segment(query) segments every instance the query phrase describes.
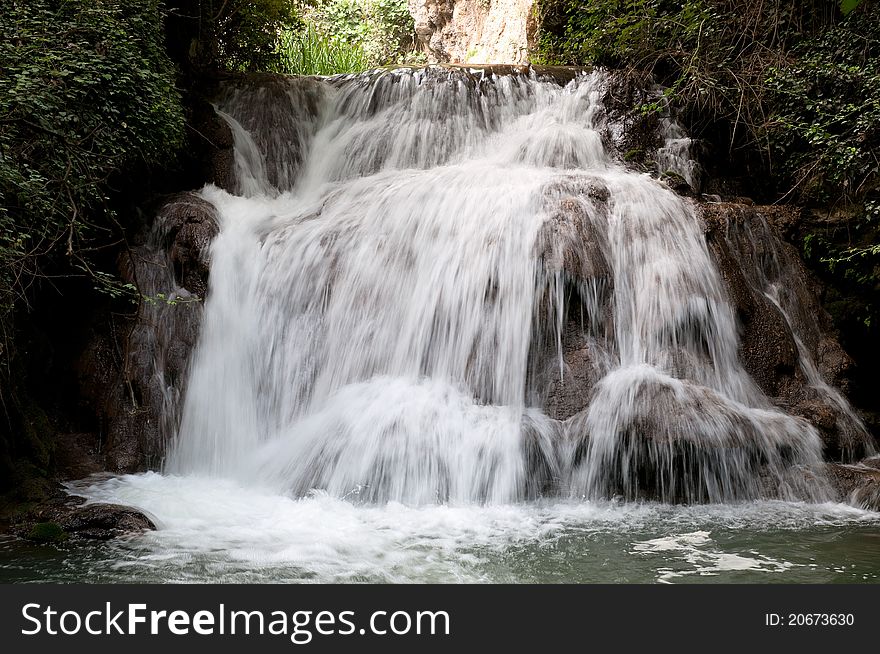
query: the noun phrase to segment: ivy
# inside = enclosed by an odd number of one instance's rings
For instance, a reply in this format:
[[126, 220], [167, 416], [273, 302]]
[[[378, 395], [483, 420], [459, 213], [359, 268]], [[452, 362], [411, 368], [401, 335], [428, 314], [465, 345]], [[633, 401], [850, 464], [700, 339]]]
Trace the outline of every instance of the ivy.
[[67, 259], [74, 270], [91, 275], [100, 289], [111, 288], [107, 275], [94, 270], [89, 253], [106, 245], [119, 230], [110, 200], [110, 182], [123, 171], [170, 164], [183, 137], [183, 114], [173, 66], [166, 54], [160, 3], [155, 0], [3, 0], [0, 12], [0, 156], [0, 317], [5, 319], [17, 301], [28, 301], [28, 286]]

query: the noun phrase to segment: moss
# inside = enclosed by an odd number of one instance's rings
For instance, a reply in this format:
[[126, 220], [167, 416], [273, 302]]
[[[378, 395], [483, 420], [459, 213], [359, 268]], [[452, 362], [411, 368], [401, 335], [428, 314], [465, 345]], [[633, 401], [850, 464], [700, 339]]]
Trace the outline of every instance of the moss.
[[33, 541], [47, 543], [55, 543], [62, 542], [68, 538], [68, 535], [60, 525], [54, 522], [44, 522], [35, 524], [27, 534], [26, 538]]
[[670, 170], [665, 170], [660, 175], [660, 179], [668, 184], [672, 185], [687, 184], [687, 181], [679, 174], [675, 172]]

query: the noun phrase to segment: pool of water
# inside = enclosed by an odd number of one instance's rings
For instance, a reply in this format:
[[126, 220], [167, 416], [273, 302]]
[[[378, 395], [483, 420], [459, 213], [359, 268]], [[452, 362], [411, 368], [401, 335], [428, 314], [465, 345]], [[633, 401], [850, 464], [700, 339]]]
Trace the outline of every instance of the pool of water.
[[394, 503], [378, 506], [358, 503], [356, 495], [342, 500], [318, 493], [300, 500], [241, 485], [233, 481], [149, 473], [75, 484], [70, 489], [92, 501], [120, 502], [142, 508], [158, 523], [157, 531], [101, 544], [38, 545], [11, 538], [0, 539], [0, 582], [387, 582], [662, 583], [878, 583], [880, 579], [880, 514], [844, 505], [764, 502], [729, 505], [679, 506], [606, 502], [550, 501], [511, 505], [410, 507]]

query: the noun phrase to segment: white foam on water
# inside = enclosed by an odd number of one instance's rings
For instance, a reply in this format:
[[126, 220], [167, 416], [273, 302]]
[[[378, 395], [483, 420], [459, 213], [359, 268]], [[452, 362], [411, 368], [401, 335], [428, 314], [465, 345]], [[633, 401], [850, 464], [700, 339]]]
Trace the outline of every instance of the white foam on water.
[[658, 570], [657, 576], [669, 580], [692, 574], [716, 574], [738, 570], [781, 571], [784, 563], [753, 554], [723, 551], [711, 541], [709, 532], [717, 529], [784, 530], [878, 524], [879, 515], [843, 505], [775, 502], [679, 507], [661, 504], [555, 501], [489, 505], [459, 504], [408, 506], [395, 502], [378, 505], [342, 500], [319, 492], [300, 499], [229, 480], [193, 476], [181, 477], [150, 473], [107, 479], [85, 480], [70, 487], [93, 502], [122, 503], [140, 508], [155, 520], [158, 529], [126, 542], [115, 566], [118, 571], [140, 572], [165, 581], [199, 581], [222, 580], [279, 581], [482, 582], [499, 580], [488, 564], [512, 552], [527, 550], [526, 558], [539, 560], [565, 539], [574, 539], [588, 551], [593, 540], [621, 539], [623, 552], [639, 533], [669, 533], [631, 545], [634, 556], [673, 555], [693, 567], [664, 574], [665, 558], [646, 564]]
[[678, 534], [634, 543], [632, 548], [634, 552], [644, 555], [662, 555], [667, 561], [670, 557], [690, 566], [685, 569], [675, 569], [667, 567], [658, 568], [657, 581], [663, 583], [671, 583], [676, 579], [695, 575], [700, 576], [715, 576], [728, 572], [783, 573], [793, 568], [795, 564], [761, 555], [753, 551], [747, 556], [743, 553], [726, 552], [720, 549], [708, 531], [698, 531], [689, 533]]

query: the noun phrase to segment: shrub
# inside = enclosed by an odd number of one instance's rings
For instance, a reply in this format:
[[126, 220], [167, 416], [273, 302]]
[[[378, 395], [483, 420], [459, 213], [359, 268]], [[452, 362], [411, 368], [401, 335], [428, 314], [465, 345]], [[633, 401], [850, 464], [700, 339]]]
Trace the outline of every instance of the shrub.
[[406, 0], [318, 0], [313, 6], [304, 9], [303, 14], [305, 20], [312, 23], [317, 31], [337, 44], [360, 48], [364, 52], [368, 68], [413, 61], [415, 44], [414, 21], [408, 10]]
[[[165, 52], [159, 0], [111, 0], [100, 2], [80, 0], [32, 0], [28, 2], [5, 2], [0, 17], [0, 166], [0, 310], [5, 319], [16, 300], [27, 300], [27, 288], [44, 273], [45, 267], [64, 259], [90, 274], [89, 251], [109, 243], [116, 218], [109, 204], [110, 180], [121, 172], [153, 164], [168, 165], [183, 136], [183, 115], [173, 67]], [[93, 275], [100, 286], [107, 286], [107, 276]]]

